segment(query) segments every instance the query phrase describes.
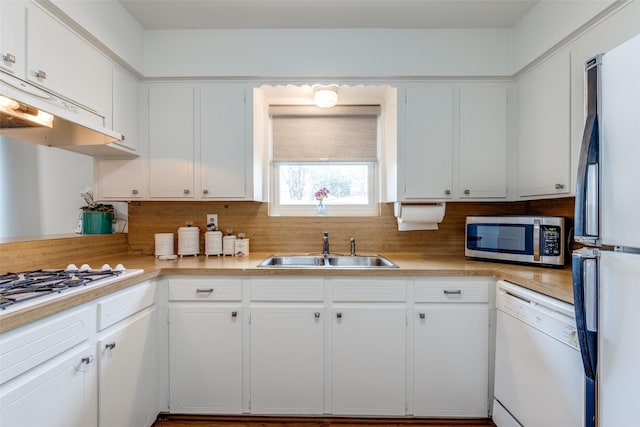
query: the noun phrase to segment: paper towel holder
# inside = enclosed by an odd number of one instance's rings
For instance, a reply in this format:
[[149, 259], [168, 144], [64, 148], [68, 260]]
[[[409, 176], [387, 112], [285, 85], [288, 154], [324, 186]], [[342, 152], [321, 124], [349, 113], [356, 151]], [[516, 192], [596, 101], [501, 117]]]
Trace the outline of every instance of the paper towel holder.
[[[394, 216], [396, 216], [398, 225], [398, 231], [434, 230], [438, 230], [438, 224], [444, 219], [446, 204], [445, 202], [433, 203], [412, 203], [394, 202]], [[411, 207], [414, 211], [413, 207], [421, 207], [423, 206], [430, 210], [438, 209], [438, 212], [435, 217], [431, 217], [426, 221], [412, 219], [408, 220], [403, 213], [403, 207]]]

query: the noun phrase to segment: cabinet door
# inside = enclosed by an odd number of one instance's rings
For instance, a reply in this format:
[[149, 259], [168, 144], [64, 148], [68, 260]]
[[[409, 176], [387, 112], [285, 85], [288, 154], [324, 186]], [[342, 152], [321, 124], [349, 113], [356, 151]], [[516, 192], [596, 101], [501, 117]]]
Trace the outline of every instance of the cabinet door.
[[138, 82], [136, 78], [119, 67], [113, 68], [113, 119], [112, 128], [123, 135], [124, 139], [118, 142], [134, 150], [138, 148], [138, 113], [139, 109], [138, 102]]
[[459, 166], [460, 187], [458, 196], [464, 198], [506, 198], [507, 187], [507, 87], [462, 87], [460, 91], [460, 121], [459, 125], [460, 139]]
[[339, 415], [375, 415], [379, 416], [394, 415], [399, 416], [405, 414], [406, 354], [406, 313], [404, 307], [389, 307], [382, 305], [367, 305], [367, 307], [350, 307], [339, 308], [334, 305], [332, 323], [333, 327], [332, 376], [332, 413]]
[[91, 347], [87, 345], [75, 350], [70, 351], [55, 359], [36, 368], [25, 375], [29, 379], [18, 386], [0, 394], [0, 421], [3, 426], [89, 427], [97, 426], [96, 370]]
[[193, 198], [194, 178], [193, 166], [194, 160], [194, 91], [192, 87], [180, 85], [151, 86], [149, 94], [149, 189], [151, 198]]
[[20, 78], [24, 78], [25, 66], [26, 66], [25, 53], [26, 15], [26, 3], [23, 1], [0, 1], [0, 69], [8, 72]]
[[518, 100], [517, 104], [518, 126], [518, 154], [517, 171], [519, 191], [520, 196], [531, 196], [560, 194], [565, 195], [570, 191], [570, 60], [568, 52], [562, 52], [553, 56], [525, 75], [517, 82]]
[[126, 320], [116, 326], [116, 330], [98, 340], [99, 368], [99, 426], [150, 426], [154, 422], [157, 415], [156, 398], [156, 358], [155, 344], [156, 340], [155, 327], [155, 308], [132, 320]]
[[200, 165], [202, 198], [245, 198], [247, 194], [246, 188], [247, 184], [247, 148], [245, 113], [245, 98], [244, 87], [240, 85], [212, 85], [201, 87], [201, 140], [200, 144], [201, 160]]
[[123, 200], [143, 198], [143, 159], [137, 159], [129, 160], [123, 159], [97, 159], [94, 163], [95, 167], [97, 194], [100, 199], [116, 199]]
[[268, 307], [253, 307], [251, 313], [251, 413], [260, 414], [323, 414], [323, 405], [324, 360], [323, 353], [324, 343], [322, 306], [308, 307], [270, 306]]
[[467, 305], [450, 303], [445, 304], [417, 306], [414, 337], [414, 415], [419, 416], [448, 417], [486, 417], [488, 412], [489, 311], [487, 305]]
[[449, 198], [452, 190], [453, 142], [453, 99], [454, 89], [447, 87], [427, 87], [419, 88], [413, 87], [406, 90], [406, 107], [404, 124], [405, 130], [404, 138], [399, 141], [401, 148], [399, 170], [399, 192], [404, 200], [437, 199]]
[[228, 414], [238, 414], [242, 412], [242, 310], [238, 307], [224, 306], [196, 303], [191, 305], [185, 304], [169, 307], [169, 318], [170, 412], [175, 413]]
[[27, 29], [27, 79], [37, 85], [48, 89], [98, 112], [104, 116], [111, 115], [112, 89], [111, 64], [103, 55], [65, 26], [35, 5], [30, 5], [28, 10]]

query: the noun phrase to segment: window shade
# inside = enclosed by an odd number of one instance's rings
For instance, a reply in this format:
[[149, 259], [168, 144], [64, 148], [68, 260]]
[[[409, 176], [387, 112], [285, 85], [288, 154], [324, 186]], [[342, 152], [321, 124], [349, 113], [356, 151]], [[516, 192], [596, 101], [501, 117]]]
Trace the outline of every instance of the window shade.
[[313, 106], [270, 106], [270, 113], [272, 124], [273, 161], [279, 162], [314, 161], [338, 161], [375, 162], [377, 158], [377, 119], [380, 112], [380, 106], [339, 106], [328, 109], [323, 109]]

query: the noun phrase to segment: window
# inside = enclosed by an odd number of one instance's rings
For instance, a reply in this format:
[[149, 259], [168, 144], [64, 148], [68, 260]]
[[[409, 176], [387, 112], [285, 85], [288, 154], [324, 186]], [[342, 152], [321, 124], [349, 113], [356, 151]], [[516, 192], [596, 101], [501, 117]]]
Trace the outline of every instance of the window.
[[295, 216], [316, 215], [316, 208], [319, 203], [315, 196], [317, 191], [324, 188], [329, 191], [323, 202], [329, 216], [378, 215], [376, 182], [377, 166], [379, 106], [341, 106], [327, 109], [305, 106], [270, 106], [272, 144], [272, 179], [270, 211], [272, 215], [290, 215]]

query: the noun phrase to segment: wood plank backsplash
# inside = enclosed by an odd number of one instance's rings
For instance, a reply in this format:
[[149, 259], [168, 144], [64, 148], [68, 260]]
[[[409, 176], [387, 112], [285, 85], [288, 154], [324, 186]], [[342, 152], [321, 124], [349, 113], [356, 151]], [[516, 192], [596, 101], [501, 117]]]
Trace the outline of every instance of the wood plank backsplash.
[[[447, 202], [445, 217], [438, 230], [399, 232], [391, 203], [381, 204], [381, 215], [376, 217], [273, 217], [268, 215], [268, 204], [257, 202], [133, 202], [129, 204], [129, 229], [128, 240], [131, 251], [139, 253], [154, 254], [154, 233], [174, 232], [175, 248], [177, 252], [177, 230], [190, 221], [204, 232], [207, 213], [217, 213], [219, 217], [219, 227], [222, 232], [232, 228], [233, 234], [244, 233], [250, 240], [250, 250], [254, 252], [282, 253], [315, 252], [322, 251], [322, 231], [329, 231], [331, 251], [337, 253], [349, 253], [349, 238], [355, 237], [358, 253], [372, 253], [415, 252], [427, 255], [441, 255], [462, 256], [464, 252], [464, 229], [465, 217], [469, 215], [483, 215], [532, 214], [559, 215], [573, 219], [574, 197], [533, 201], [488, 203], [478, 202]], [[201, 233], [201, 253], [204, 253], [204, 237]]]

